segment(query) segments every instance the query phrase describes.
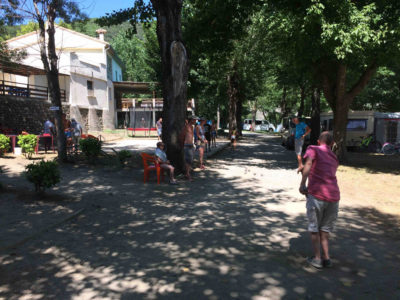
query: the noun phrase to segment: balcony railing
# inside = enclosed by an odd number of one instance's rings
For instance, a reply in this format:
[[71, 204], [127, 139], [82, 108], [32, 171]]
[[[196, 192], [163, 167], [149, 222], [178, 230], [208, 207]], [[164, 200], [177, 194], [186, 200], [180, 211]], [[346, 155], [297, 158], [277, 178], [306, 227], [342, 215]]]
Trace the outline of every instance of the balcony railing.
[[[49, 91], [47, 87], [25, 84], [2, 80], [0, 87], [0, 95], [16, 96], [17, 97], [31, 98], [43, 100], [49, 100]], [[60, 89], [61, 95], [61, 101], [66, 103], [66, 93], [64, 89]]]

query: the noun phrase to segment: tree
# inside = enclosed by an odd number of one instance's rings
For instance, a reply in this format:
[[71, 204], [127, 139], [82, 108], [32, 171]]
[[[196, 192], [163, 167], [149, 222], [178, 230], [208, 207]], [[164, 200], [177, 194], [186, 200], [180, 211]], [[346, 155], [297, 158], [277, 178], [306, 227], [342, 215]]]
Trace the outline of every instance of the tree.
[[58, 157], [60, 161], [66, 161], [67, 157], [66, 147], [66, 143], [62, 118], [62, 108], [60, 87], [59, 83], [58, 58], [56, 50], [55, 35], [55, 23], [56, 19], [64, 20], [67, 24], [76, 19], [86, 17], [80, 11], [78, 7], [74, 1], [64, 0], [32, 0], [32, 2], [24, 2], [17, 7], [8, 0], [10, 4], [15, 6], [19, 11], [37, 22], [39, 30], [39, 41], [40, 55], [46, 74], [51, 101], [53, 106], [60, 108], [54, 112], [56, 128], [57, 128], [57, 139]]
[[[350, 107], [355, 98], [366, 86], [379, 66], [387, 64], [393, 58], [398, 56], [398, 40], [400, 31], [399, 16], [399, 3], [395, 1], [349, 1], [345, 0], [323, 1], [318, 0], [300, 1], [282, 0], [278, 1], [270, 1], [268, 8], [270, 15], [278, 12], [285, 16], [290, 34], [290, 41], [295, 45], [299, 57], [320, 80], [313, 82], [322, 88], [325, 97], [334, 113], [334, 138], [338, 149], [337, 154], [340, 160], [344, 160], [346, 153], [346, 134], [347, 114]], [[285, 35], [280, 39], [287, 39], [289, 35]]]
[[142, 0], [135, 0], [134, 7], [109, 14], [105, 17], [99, 20], [100, 25], [108, 25], [119, 24], [127, 20], [131, 23], [133, 32], [136, 32], [136, 25], [140, 22], [149, 24], [155, 16], [157, 20], [157, 36], [160, 49], [160, 54], [162, 65], [162, 82], [164, 103], [163, 104], [163, 130], [162, 138], [167, 147], [167, 155], [178, 170], [184, 170], [183, 146], [179, 139], [180, 134], [184, 126], [186, 117], [187, 97], [187, 83], [189, 63], [186, 49], [183, 42], [181, 28], [181, 15], [183, 0], [151, 0], [149, 3]]
[[[245, 83], [242, 71], [242, 65], [239, 61], [242, 54], [235, 50], [240, 44], [241, 39], [246, 35], [246, 30], [251, 21], [251, 15], [260, 4], [260, 1], [246, 0], [242, 1], [228, 0], [206, 1], [198, 0], [190, 0], [185, 2], [184, 15], [184, 35], [190, 52], [192, 67], [190, 81], [192, 89], [197, 92], [202, 90], [208, 93], [199, 92], [206, 97], [203, 102], [213, 102], [214, 114], [218, 107], [229, 107], [229, 129], [231, 133], [233, 127], [240, 129], [242, 106], [245, 101], [244, 87]], [[223, 95], [221, 89], [224, 89]]]
[[9, 63], [21, 60], [25, 55], [25, 51], [11, 50], [4, 41], [7, 33], [7, 26], [13, 25], [21, 21], [21, 17], [16, 10], [16, 6], [20, 3], [16, 0], [6, 2], [0, 0], [0, 9], [1, 7], [0, 14], [0, 63], [3, 64], [9, 64]]

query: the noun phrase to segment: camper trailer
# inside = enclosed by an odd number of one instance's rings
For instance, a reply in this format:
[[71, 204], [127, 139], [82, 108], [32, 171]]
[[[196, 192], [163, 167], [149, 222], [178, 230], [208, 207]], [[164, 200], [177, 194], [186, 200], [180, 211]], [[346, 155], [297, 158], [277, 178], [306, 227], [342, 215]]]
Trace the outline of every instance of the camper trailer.
[[[349, 147], [353, 146], [355, 142], [358, 142], [368, 135], [373, 134], [376, 140], [382, 145], [387, 142], [396, 143], [400, 142], [400, 112], [390, 113], [384, 113], [372, 111], [349, 111], [348, 115], [347, 134], [347, 146]], [[320, 114], [321, 125], [321, 129], [331, 131], [333, 130], [333, 112], [325, 112]]]

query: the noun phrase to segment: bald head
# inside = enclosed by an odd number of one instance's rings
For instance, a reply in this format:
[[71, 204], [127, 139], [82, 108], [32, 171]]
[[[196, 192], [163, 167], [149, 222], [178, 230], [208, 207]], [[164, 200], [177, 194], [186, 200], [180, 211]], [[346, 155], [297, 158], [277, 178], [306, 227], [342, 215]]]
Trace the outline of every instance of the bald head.
[[323, 131], [320, 135], [318, 140], [320, 144], [325, 144], [329, 146], [332, 146], [334, 142], [334, 141], [333, 137], [331, 133], [327, 131]]

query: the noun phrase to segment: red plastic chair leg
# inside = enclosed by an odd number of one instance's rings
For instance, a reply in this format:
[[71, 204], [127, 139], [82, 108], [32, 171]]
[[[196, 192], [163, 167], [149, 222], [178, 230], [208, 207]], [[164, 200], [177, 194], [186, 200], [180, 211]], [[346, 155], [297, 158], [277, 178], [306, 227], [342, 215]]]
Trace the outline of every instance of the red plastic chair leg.
[[156, 168], [157, 174], [157, 184], [160, 184], [160, 172], [161, 168], [159, 167]]

